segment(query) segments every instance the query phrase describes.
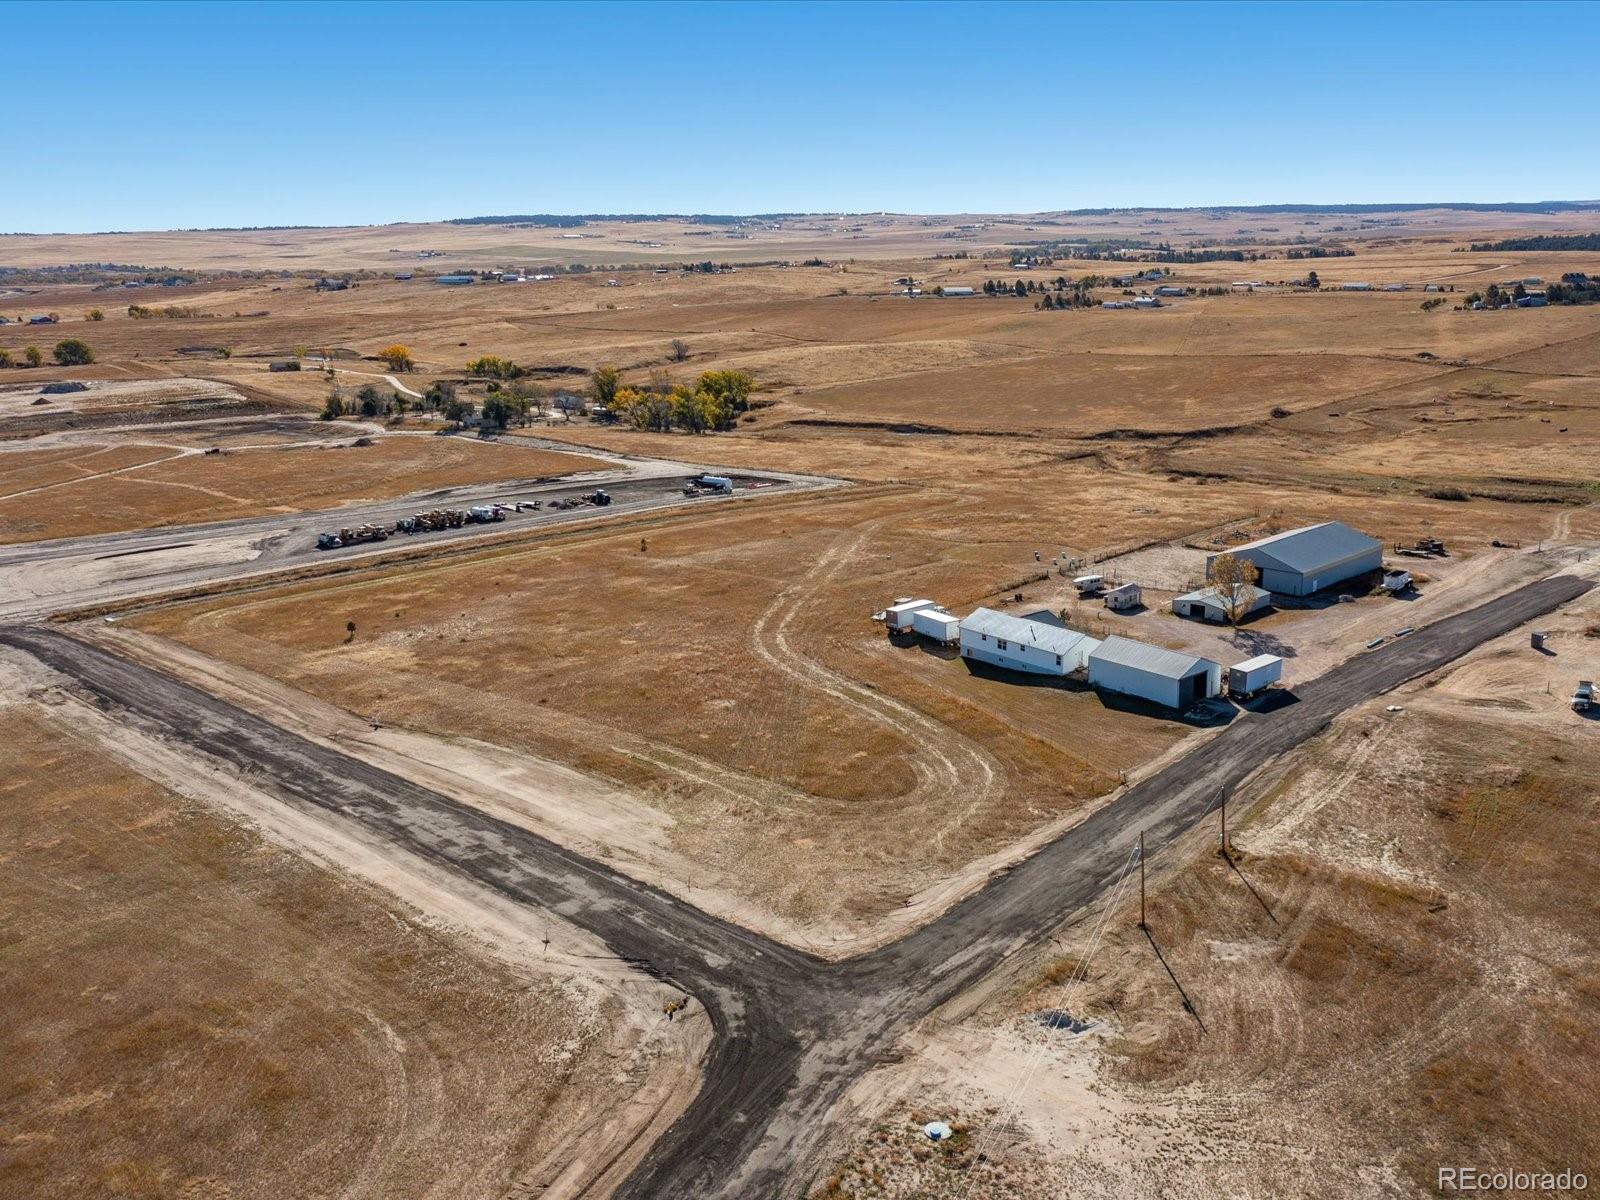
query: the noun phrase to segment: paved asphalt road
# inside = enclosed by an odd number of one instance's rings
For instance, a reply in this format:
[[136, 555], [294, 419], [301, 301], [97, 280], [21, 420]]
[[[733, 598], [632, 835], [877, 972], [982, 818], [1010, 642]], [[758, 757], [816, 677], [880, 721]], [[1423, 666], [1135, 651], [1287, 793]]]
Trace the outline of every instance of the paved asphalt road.
[[1353, 659], [1300, 689], [1296, 702], [1238, 718], [1226, 731], [1122, 796], [922, 929], [867, 955], [829, 963], [719, 919], [546, 840], [333, 750], [310, 743], [179, 681], [42, 626], [0, 628], [0, 639], [63, 672], [128, 722], [237, 766], [288, 803], [331, 810], [433, 862], [464, 873], [531, 907], [554, 911], [602, 938], [616, 953], [693, 994], [705, 1007], [716, 1031], [701, 1092], [618, 1192], [631, 1200], [762, 1200], [801, 1193], [832, 1106], [848, 1085], [889, 1052], [897, 1039], [929, 1011], [973, 986], [1016, 950], [1035, 943], [1114, 883], [1126, 867], [1142, 827], [1149, 852], [1158, 851], [1194, 824], [1219, 796], [1260, 766], [1316, 734], [1344, 710], [1452, 661], [1478, 645], [1579, 596], [1594, 584], [1560, 575], [1542, 580]]
[[[629, 460], [627, 469], [554, 478], [516, 480], [432, 490], [390, 500], [362, 502], [331, 510], [260, 516], [188, 526], [138, 530], [67, 539], [0, 545], [0, 621], [20, 621], [66, 610], [262, 573], [357, 557], [370, 557], [423, 544], [474, 539], [523, 529], [604, 516], [615, 517], [681, 506], [705, 506], [726, 503], [729, 498], [707, 495], [686, 499], [682, 490], [696, 471], [683, 465], [651, 460]], [[391, 526], [404, 516], [434, 508], [460, 508], [518, 500], [540, 500], [545, 508], [509, 514], [500, 522], [390, 537], [387, 541], [320, 552], [315, 545], [319, 532], [369, 523]], [[835, 485], [832, 479], [766, 472], [727, 473], [735, 482], [734, 498], [764, 496]], [[609, 508], [551, 509], [551, 501], [593, 492], [598, 487], [613, 497]]]

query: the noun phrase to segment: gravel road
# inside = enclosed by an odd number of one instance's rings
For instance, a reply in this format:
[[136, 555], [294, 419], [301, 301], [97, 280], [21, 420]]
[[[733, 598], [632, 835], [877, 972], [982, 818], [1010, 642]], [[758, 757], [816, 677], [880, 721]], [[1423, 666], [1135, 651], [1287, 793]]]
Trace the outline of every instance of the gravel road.
[[1101, 893], [1125, 870], [1141, 828], [1153, 853], [1193, 826], [1222, 791], [1312, 736], [1344, 711], [1431, 670], [1591, 589], [1592, 581], [1558, 575], [1536, 582], [1350, 660], [1302, 688], [1294, 700], [1270, 712], [1240, 715], [1223, 733], [1130, 790], [1043, 849], [906, 938], [855, 959], [829, 963], [724, 921], [528, 832], [334, 750], [306, 741], [187, 684], [50, 628], [20, 625], [0, 629], [0, 641], [36, 656], [131, 724], [245, 771], [287, 803], [331, 810], [412, 852], [486, 884], [535, 909], [554, 911], [600, 937], [615, 953], [693, 995], [704, 1007], [716, 1033], [700, 1093], [617, 1193], [630, 1199], [795, 1197], [810, 1183], [833, 1105], [852, 1082], [891, 1051], [898, 1038], [928, 1012], [975, 985], [1018, 949], [1035, 943]]

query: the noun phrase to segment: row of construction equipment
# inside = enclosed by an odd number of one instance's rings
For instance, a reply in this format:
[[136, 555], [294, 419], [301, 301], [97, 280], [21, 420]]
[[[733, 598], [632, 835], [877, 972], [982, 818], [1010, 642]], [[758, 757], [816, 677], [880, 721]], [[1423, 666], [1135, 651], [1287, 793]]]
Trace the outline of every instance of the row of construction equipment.
[[[509, 505], [496, 503], [474, 506], [467, 509], [434, 509], [416, 513], [400, 519], [392, 526], [366, 524], [320, 533], [317, 540], [318, 549], [334, 549], [367, 543], [386, 541], [391, 534], [410, 534], [460, 528], [468, 524], [487, 524], [503, 521], [507, 513], [545, 508], [545, 501], [517, 501]], [[550, 501], [549, 507], [560, 511], [586, 506], [605, 507], [611, 505], [611, 497], [606, 491], [598, 489], [592, 492]]]

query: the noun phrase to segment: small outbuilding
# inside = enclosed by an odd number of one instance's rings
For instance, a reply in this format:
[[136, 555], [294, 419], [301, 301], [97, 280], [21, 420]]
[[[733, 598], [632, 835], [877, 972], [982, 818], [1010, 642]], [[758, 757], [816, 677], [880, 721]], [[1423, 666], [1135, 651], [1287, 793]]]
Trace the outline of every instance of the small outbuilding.
[[1221, 665], [1211, 660], [1114, 635], [1098, 645], [1088, 656], [1088, 680], [1091, 685], [1111, 692], [1139, 697], [1175, 709], [1185, 709], [1202, 700], [1217, 696], [1221, 687]]
[[[1172, 602], [1172, 609], [1175, 615], [1199, 619], [1216, 623], [1227, 623], [1230, 619], [1229, 606], [1221, 588], [1211, 587], [1197, 590], [1176, 597]], [[1234, 591], [1237, 601], [1237, 616], [1242, 617], [1270, 606], [1270, 592], [1252, 585], [1236, 585]]]
[[1104, 602], [1106, 607], [1115, 611], [1123, 611], [1139, 608], [1142, 604], [1142, 591], [1139, 584], [1130, 582], [1111, 589], [1104, 594]]
[[1013, 670], [1039, 674], [1064, 676], [1085, 666], [1092, 651], [1100, 644], [1097, 640], [1054, 623], [1011, 615], [980, 607], [959, 623], [959, 639], [962, 657]]
[[975, 295], [975, 288], [968, 286], [945, 286], [940, 289], [939, 295], [946, 298], [958, 298], [971, 297]]
[[[1330, 521], [1285, 532], [1242, 545], [1229, 551], [1237, 559], [1251, 561], [1259, 570], [1259, 584], [1270, 592], [1293, 596], [1306, 596], [1351, 578], [1379, 570], [1382, 564], [1382, 542], [1340, 522]], [[1206, 571], [1209, 578], [1218, 554], [1207, 557]]]

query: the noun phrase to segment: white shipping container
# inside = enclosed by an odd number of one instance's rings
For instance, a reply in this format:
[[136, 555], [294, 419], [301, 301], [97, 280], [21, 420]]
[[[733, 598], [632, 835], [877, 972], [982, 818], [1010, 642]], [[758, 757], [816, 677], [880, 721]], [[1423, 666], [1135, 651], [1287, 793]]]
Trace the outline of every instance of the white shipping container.
[[885, 623], [888, 629], [895, 631], [911, 629], [914, 615], [918, 610], [938, 608], [934, 601], [927, 599], [916, 599], [897, 603], [888, 607], [885, 611]]
[[1281, 679], [1283, 661], [1280, 656], [1261, 655], [1229, 667], [1229, 693], [1236, 696], [1246, 696], [1251, 695]]
[[959, 639], [959, 619], [945, 611], [935, 608], [922, 608], [912, 613], [912, 627], [915, 633], [940, 643], [953, 643]]

